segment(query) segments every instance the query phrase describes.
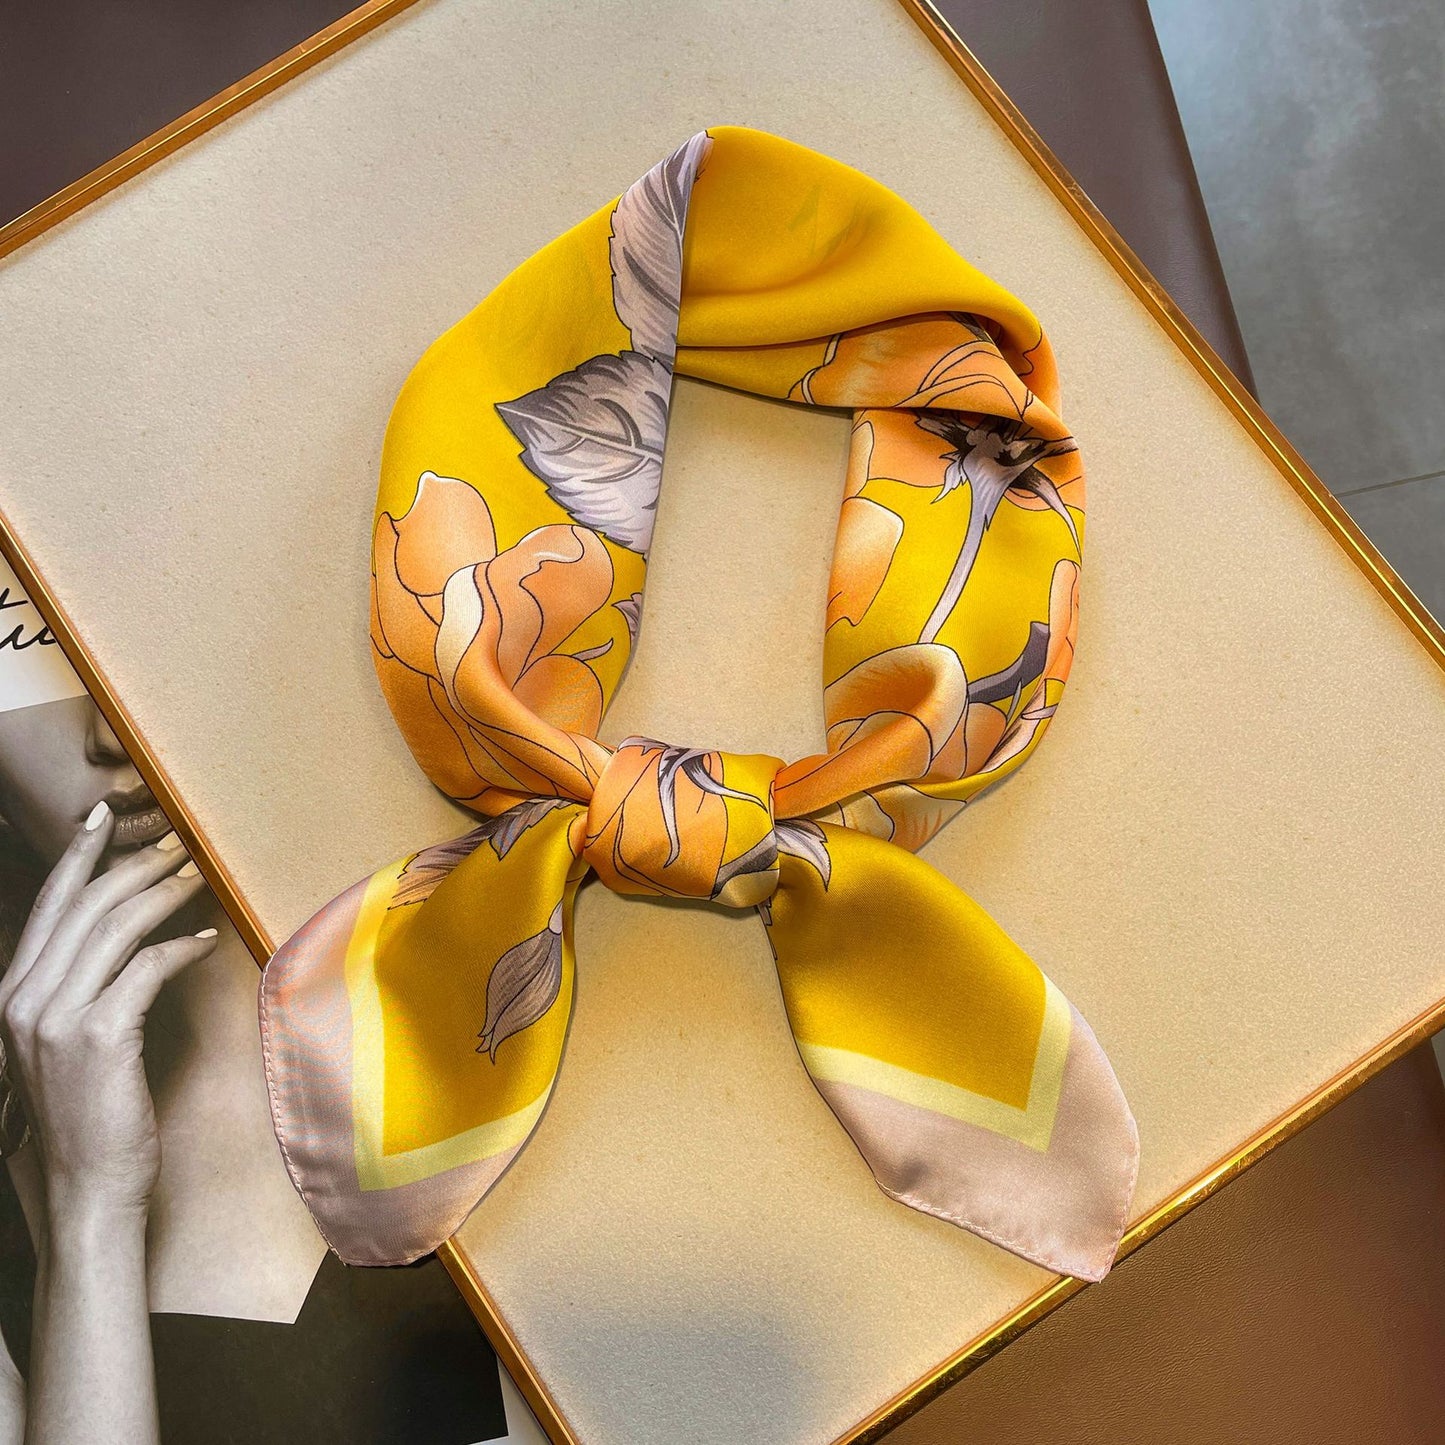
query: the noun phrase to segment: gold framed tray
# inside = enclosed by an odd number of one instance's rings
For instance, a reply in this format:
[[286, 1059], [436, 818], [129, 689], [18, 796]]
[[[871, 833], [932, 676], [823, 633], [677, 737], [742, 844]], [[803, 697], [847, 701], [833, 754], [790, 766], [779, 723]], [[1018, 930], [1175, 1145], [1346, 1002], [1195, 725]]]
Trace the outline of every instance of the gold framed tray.
[[[1445, 772], [1445, 635], [1136, 260], [933, 9], [920, 1], [852, 0], [806, 18], [745, 5], [700, 38], [603, 5], [507, 20], [500, 5], [371, 3], [0, 232], [0, 299], [29, 350], [18, 410], [0, 432], [2, 547], [173, 817], [259, 960], [276, 937], [371, 864], [458, 829], [452, 811], [424, 792], [371, 691], [358, 638], [373, 456], [390, 398], [416, 351], [516, 261], [700, 124], [733, 118], [785, 132], [878, 174], [1042, 313], [1059, 346], [1069, 417], [1088, 445], [1094, 481], [1091, 570], [1078, 682], [1048, 752], [929, 851], [1024, 936], [1096, 1025], [1140, 1114], [1145, 1170], [1126, 1249], [1134, 1249], [1442, 1022], [1445, 990], [1416, 859], [1439, 847]], [[873, 1440], [1080, 1287], [883, 1212], [844, 1150], [829, 1154], [768, 1030], [763, 975], [725, 926], [689, 916], [686, 967], [660, 978], [669, 1002], [646, 1026], [688, 1035], [657, 1066], [664, 1086], [620, 1173], [601, 1155], [623, 1109], [607, 1050], [628, 1045], [626, 957], [683, 947], [668, 918], [621, 916], [602, 898], [582, 920], [595, 968], [546, 1130], [443, 1257], [553, 1440]], [[714, 735], [723, 724], [806, 740], [816, 721], [792, 673], [816, 674], [809, 636], [833, 519], [808, 488], [834, 486], [831, 424], [684, 385], [668, 465], [676, 554], [655, 559], [647, 632], [612, 726]], [[728, 636], [677, 561], [716, 536], [718, 488], [757, 515], [782, 465], [801, 480], [787, 513], [799, 550], [769, 552], [781, 635], [727, 668], [752, 680], [748, 699], [691, 696], [696, 663], [669, 649], [668, 636]], [[141, 583], [95, 573], [112, 545], [175, 598], [169, 633], [138, 639], [127, 626]], [[780, 1131], [763, 1153], [768, 1189], [744, 1188], [727, 1138], [762, 1118]], [[1059, 888], [1039, 898], [1017, 863], [1040, 838]], [[710, 607], [740, 583], [723, 543]], [[740, 1041], [706, 1024], [725, 1012], [751, 1020]], [[579, 1177], [616, 1190], [614, 1203], [576, 1197]], [[310, 514], [276, 522], [298, 484]], [[725, 1097], [728, 1077], [749, 1080], [745, 1102]], [[125, 490], [93, 478], [103, 455]], [[326, 60], [304, 86], [276, 87]], [[208, 143], [179, 147], [234, 116]]]

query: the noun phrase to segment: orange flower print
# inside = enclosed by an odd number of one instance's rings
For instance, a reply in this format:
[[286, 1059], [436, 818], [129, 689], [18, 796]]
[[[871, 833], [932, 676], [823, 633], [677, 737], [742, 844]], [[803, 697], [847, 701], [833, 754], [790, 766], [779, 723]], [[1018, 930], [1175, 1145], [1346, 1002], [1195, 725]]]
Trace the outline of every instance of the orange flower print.
[[909, 784], [903, 783], [860, 794], [841, 803], [833, 813], [824, 815], [823, 821], [831, 821], [890, 841], [910, 851], [917, 851], [963, 809], [964, 803], [956, 799], [936, 798]]
[[831, 821], [893, 841], [913, 851], [920, 847], [970, 800], [1019, 764], [1051, 720], [1071, 668], [1078, 623], [1079, 564], [1067, 558], [1056, 563], [1051, 580], [1048, 622], [1034, 622], [1019, 656], [1001, 672], [968, 680], [954, 650], [941, 644], [910, 644], [865, 659], [825, 690], [829, 751], [781, 769], [774, 790], [779, 815]]
[[774, 801], [779, 816], [807, 816], [867, 789], [898, 781], [957, 776], [966, 743], [961, 728], [967, 704], [967, 682], [962, 665], [953, 649], [939, 644], [912, 644], [886, 650], [857, 664], [824, 691], [828, 752], [789, 765], [778, 774]]
[[868, 481], [885, 478], [909, 485], [936, 487], [940, 497], [965, 484], [970, 494], [970, 519], [949, 577], [919, 635], [920, 642], [934, 642], [959, 601], [999, 507], [1005, 500], [1027, 510], [1051, 511], [1062, 519], [1077, 550], [1080, 538], [1070, 506], [1082, 507], [1083, 476], [1076, 464], [1077, 447], [1071, 437], [1049, 440], [1020, 423], [965, 414], [875, 410], [861, 415], [853, 431], [845, 498], [840, 513], [826, 622], [829, 628], [843, 620], [859, 626], [883, 586], [905, 532], [903, 522], [892, 510], [861, 494]]
[[[741, 756], [672, 746], [644, 738], [628, 738], [613, 754], [599, 781], [590, 806], [582, 855], [606, 885], [617, 892], [710, 899], [729, 907], [752, 907], [771, 895], [777, 883], [779, 847], [770, 806], [770, 786], [780, 760], [763, 756]], [[725, 781], [726, 774], [742, 786]]]
[[999, 353], [992, 336], [973, 318], [963, 314], [934, 313], [885, 322], [836, 335], [829, 343], [823, 362], [803, 376], [790, 392], [791, 399], [818, 405], [852, 408], [933, 407], [1024, 417], [1034, 397]]
[[614, 583], [611, 562], [601, 538], [585, 527], [560, 525], [540, 527], [498, 554], [487, 503], [469, 483], [425, 473], [409, 510], [397, 519], [383, 512], [374, 532], [372, 639], [380, 684], [414, 753], [432, 780], [453, 798], [474, 803], [489, 790], [586, 798], [607, 753], [593, 738], [603, 707], [603, 686], [588, 663], [611, 645], [569, 654], [561, 647], [584, 622], [607, 604]]
[[860, 494], [872, 474], [871, 461], [875, 444], [875, 427], [871, 421], [861, 419], [852, 431], [847, 486], [837, 528], [825, 625], [830, 628], [843, 619], [857, 627], [881, 589], [904, 531], [903, 521], [894, 511]]
[[[896, 514], [860, 493], [868, 480], [882, 476], [911, 485], [937, 487], [940, 498], [966, 483], [972, 510], [958, 556], [917, 638], [921, 643], [934, 643], [957, 607], [999, 506], [1006, 500], [1029, 510], [1050, 509], [1066, 524], [1077, 551], [1079, 536], [1069, 504], [1081, 505], [1082, 477], [1072, 458], [1078, 447], [1056, 418], [1002, 356], [992, 334], [971, 315], [934, 313], [868, 326], [830, 338], [823, 361], [798, 380], [789, 393], [791, 400], [860, 410], [849, 467], [849, 487], [841, 512], [827, 622], [859, 624], [882, 586], [904, 531]], [[919, 438], [920, 431], [942, 440], [945, 446]]]
[[[1073, 663], [1079, 620], [1079, 593], [1080, 567], [1070, 559], [1062, 559], [1055, 566], [1051, 580], [1048, 623], [1040, 674], [1020, 711], [1005, 726], [983, 769], [989, 776], [990, 783], [1017, 765], [1036, 742], [1053, 717]], [[1037, 623], [1030, 644], [1036, 654], [1041, 635]]]

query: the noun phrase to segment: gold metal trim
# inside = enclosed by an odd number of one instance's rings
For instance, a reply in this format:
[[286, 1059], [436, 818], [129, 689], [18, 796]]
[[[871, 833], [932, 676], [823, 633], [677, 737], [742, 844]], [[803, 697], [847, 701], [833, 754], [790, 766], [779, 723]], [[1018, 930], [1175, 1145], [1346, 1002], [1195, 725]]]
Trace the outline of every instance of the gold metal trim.
[[[929, 0], [898, 0], [1094, 244], [1437, 663], [1445, 669], [1445, 632], [1121, 238]], [[417, 0], [370, 1], [0, 229], [1, 258], [403, 10]], [[264, 964], [275, 946], [151, 749], [7, 520], [0, 513], [0, 554], [4, 555], [189, 849], [258, 963]], [[1445, 1026], [1444, 998], [1341, 1071], [1135, 1223], [1123, 1239], [1122, 1260], [1399, 1057]], [[1056, 1279], [840, 1436], [831, 1445], [871, 1445], [1085, 1287], [1079, 1279]], [[468, 1259], [448, 1240], [437, 1253], [553, 1445], [581, 1444]]]
[[480, 1322], [495, 1352], [554, 1445], [580, 1445], [580, 1438], [574, 1433], [502, 1315], [500, 1310], [465, 1255], [448, 1239], [436, 1252], [462, 1295]]
[[275, 949], [261, 923], [239, 891], [229, 870], [220, 860], [167, 773], [143, 739], [131, 715], [105, 677], [71, 619], [38, 570], [4, 513], [0, 513], [0, 551], [105, 717], [212, 888], [247, 947], [261, 964]]

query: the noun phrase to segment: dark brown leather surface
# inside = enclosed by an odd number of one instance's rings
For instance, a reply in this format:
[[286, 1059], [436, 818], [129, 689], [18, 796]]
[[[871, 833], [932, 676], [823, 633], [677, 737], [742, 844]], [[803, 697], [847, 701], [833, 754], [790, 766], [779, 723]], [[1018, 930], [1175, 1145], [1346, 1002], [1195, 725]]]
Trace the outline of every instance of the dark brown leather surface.
[[353, 9], [358, 0], [0, 0], [0, 224], [7, 222]]
[[1146, 0], [937, 0], [938, 7], [1112, 224], [1244, 383], [1253, 386], [1247, 360]]
[[1202, 1205], [888, 1436], [888, 1445], [1311, 1445], [1434, 1445], [1445, 1439], [1445, 1089], [1428, 1046], [1408, 1055]]

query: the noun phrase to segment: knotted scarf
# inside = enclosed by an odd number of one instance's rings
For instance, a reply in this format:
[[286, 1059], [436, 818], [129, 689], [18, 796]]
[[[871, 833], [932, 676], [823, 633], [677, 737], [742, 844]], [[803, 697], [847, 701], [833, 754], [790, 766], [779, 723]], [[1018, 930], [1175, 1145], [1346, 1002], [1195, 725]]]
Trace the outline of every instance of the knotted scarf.
[[[350, 1263], [401, 1263], [432, 1249], [458, 1226], [520, 1150], [541, 1116], [559, 1069], [574, 987], [572, 902], [589, 873], [620, 894], [699, 899], [761, 915], [801, 1063], [889, 1195], [1059, 1272], [1096, 1279], [1109, 1269], [1123, 1226], [1138, 1158], [1134, 1123], [1108, 1062], [1081, 1015], [987, 914], [914, 852], [969, 801], [1027, 759], [1050, 724], [1071, 666], [1076, 633], [1084, 486], [1077, 446], [1060, 420], [1053, 353], [1032, 313], [957, 255], [907, 204], [859, 173], [779, 138], [722, 127], [695, 136], [611, 203], [533, 256], [426, 352], [401, 391], [387, 431], [374, 531], [371, 644], [382, 688], [409, 747], [432, 782], [481, 818], [472, 831], [385, 867], [332, 901], [279, 950], [264, 974], [260, 1009], [275, 1128], [293, 1178], [333, 1248]], [[674, 373], [769, 397], [852, 412], [852, 440], [826, 607], [825, 750], [797, 762], [632, 736], [610, 747], [598, 731], [638, 635]]]

